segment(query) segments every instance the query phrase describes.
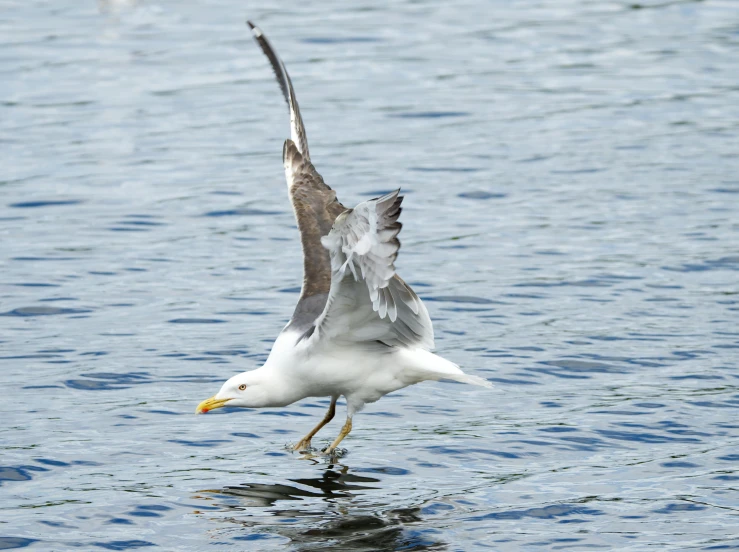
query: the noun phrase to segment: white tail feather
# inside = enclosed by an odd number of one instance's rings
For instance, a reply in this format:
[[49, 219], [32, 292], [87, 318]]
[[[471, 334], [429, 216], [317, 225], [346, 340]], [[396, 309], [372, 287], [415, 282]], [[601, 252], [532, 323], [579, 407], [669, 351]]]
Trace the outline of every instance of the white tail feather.
[[458, 382], [470, 384], [488, 388], [492, 388], [495, 386], [487, 380], [483, 378], [477, 376], [466, 374], [459, 375], [447, 375], [443, 376], [443, 379], [450, 379]]
[[436, 380], [447, 379], [460, 382], [490, 388], [494, 387], [491, 383], [483, 378], [477, 376], [466, 374], [455, 364], [435, 354], [419, 348], [420, 349], [405, 349], [398, 352], [404, 357], [403, 362], [405, 366], [405, 372], [410, 379], [415, 380], [414, 383], [426, 380]]

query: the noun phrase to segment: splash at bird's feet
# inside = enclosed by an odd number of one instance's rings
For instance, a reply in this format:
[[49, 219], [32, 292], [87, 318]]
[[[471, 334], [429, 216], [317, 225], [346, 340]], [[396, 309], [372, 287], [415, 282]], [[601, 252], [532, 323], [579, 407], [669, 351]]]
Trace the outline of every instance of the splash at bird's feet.
[[348, 454], [348, 450], [343, 448], [337, 448], [330, 451], [330, 446], [321, 451], [320, 455], [326, 458], [332, 459], [337, 459], [342, 458]]

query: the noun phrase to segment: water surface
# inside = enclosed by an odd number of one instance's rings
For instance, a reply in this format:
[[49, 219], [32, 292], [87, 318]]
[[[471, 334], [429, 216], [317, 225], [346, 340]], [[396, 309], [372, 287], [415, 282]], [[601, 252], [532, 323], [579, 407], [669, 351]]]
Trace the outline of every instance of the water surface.
[[[0, 15], [0, 364], [3, 398], [0, 402], [0, 549], [65, 550], [472, 550], [719, 550], [739, 547], [739, 176], [739, 30], [735, 2], [416, 2], [290, 3], [280, 10], [223, 1], [207, 3], [105, 2], [10, 2]], [[265, 28], [295, 80], [316, 166], [348, 206], [400, 185], [406, 195], [399, 272], [423, 297], [434, 319], [439, 353], [496, 384], [494, 391], [452, 383], [423, 384], [386, 397], [359, 415], [341, 460], [310, 462], [284, 451], [322, 416], [328, 400], [307, 400], [284, 409], [191, 414], [231, 374], [260, 366], [297, 300], [302, 260], [280, 161], [288, 118], [270, 69], [242, 23], [247, 15]], [[341, 414], [314, 442], [324, 445], [339, 431]]]

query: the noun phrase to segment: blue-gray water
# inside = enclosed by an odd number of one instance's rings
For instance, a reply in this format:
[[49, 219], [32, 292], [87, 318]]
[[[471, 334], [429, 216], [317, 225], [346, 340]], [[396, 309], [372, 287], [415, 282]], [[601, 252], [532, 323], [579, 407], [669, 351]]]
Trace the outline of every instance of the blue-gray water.
[[[281, 8], [232, 2], [58, 2], [6, 2], [0, 14], [0, 413], [0, 549], [67, 550], [368, 550], [709, 550], [739, 547], [739, 14], [735, 1], [625, 1], [427, 2], [327, 2]], [[288, 115], [268, 65], [243, 24], [247, 15], [262, 26], [284, 59], [296, 85], [316, 166], [346, 205], [400, 185], [406, 193], [399, 272], [423, 296], [434, 319], [439, 353], [497, 384], [494, 391], [451, 383], [423, 384], [386, 397], [357, 416], [341, 464], [312, 463], [284, 451], [319, 419], [328, 402], [311, 399], [281, 410], [217, 412], [196, 418], [192, 410], [230, 375], [259, 365], [290, 314], [301, 278], [301, 256], [280, 162]], [[325, 443], [338, 432], [344, 408], [315, 443]]]

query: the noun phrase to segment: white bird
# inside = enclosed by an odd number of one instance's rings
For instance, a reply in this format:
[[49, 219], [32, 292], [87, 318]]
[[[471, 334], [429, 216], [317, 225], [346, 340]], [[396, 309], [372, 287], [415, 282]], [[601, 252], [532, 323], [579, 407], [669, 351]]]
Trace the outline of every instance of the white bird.
[[292, 448], [297, 451], [308, 451], [314, 435], [334, 417], [337, 399], [344, 395], [347, 405], [347, 419], [338, 436], [322, 453], [331, 455], [351, 430], [353, 414], [389, 393], [423, 381], [447, 379], [489, 387], [493, 386], [483, 378], [465, 374], [458, 366], [430, 352], [434, 347], [433, 328], [426, 307], [410, 287], [396, 274], [394, 264], [400, 245], [398, 238], [402, 197], [398, 191], [360, 203], [353, 209], [345, 208], [311, 163], [305, 130], [291, 81], [284, 65], [261, 30], [248, 21], [255, 39], [270, 61], [289, 108], [292, 137], [284, 142], [283, 157], [289, 195], [300, 232], [304, 259], [304, 276], [300, 297], [290, 321], [278, 336], [263, 367], [230, 377], [215, 396], [198, 404], [196, 414], [226, 406], [256, 408], [285, 406], [308, 397], [331, 397], [330, 407], [322, 421]]

